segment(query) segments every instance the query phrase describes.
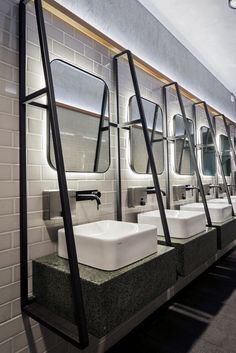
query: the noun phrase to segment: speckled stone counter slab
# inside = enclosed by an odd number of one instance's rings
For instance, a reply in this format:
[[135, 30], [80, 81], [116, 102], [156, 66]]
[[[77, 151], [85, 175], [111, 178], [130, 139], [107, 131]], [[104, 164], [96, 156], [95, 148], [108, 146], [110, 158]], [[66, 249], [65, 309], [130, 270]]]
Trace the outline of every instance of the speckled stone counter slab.
[[[115, 271], [103, 271], [79, 264], [85, 307], [88, 323], [88, 327], [89, 333], [99, 338], [107, 334], [113, 329], [136, 313], [170, 287], [176, 282], [176, 249], [159, 245], [158, 252], [141, 260], [123, 268]], [[74, 316], [68, 261], [57, 256], [57, 254], [53, 254], [33, 261], [33, 293], [36, 297], [36, 301], [48, 308], [55, 313], [70, 321], [74, 322]]]
[[236, 240], [236, 217], [233, 217], [232, 220], [227, 221], [223, 223], [215, 225], [214, 223], [213, 226], [216, 227], [217, 231], [217, 245], [218, 249], [223, 249], [229, 244], [235, 240]]
[[[185, 276], [189, 274], [216, 254], [217, 250], [217, 232], [215, 228], [206, 228], [206, 231], [198, 234], [190, 238], [184, 239], [171, 238], [172, 244], [177, 250], [177, 271], [181, 276]], [[158, 243], [164, 244], [164, 238], [160, 236], [158, 238]]]

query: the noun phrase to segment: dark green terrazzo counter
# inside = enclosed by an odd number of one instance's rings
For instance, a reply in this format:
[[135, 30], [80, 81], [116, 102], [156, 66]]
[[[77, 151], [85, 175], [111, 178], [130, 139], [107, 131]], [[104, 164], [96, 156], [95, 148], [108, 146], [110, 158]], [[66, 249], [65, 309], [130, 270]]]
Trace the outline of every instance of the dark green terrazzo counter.
[[[183, 239], [171, 237], [172, 246], [176, 247], [177, 253], [177, 269], [178, 273], [182, 276], [188, 275], [201, 265], [214, 256], [217, 252], [217, 230], [214, 228], [206, 228], [206, 231], [200, 233], [188, 238]], [[158, 236], [158, 241], [161, 245], [165, 243], [164, 237]]]
[[[89, 333], [100, 338], [125, 321], [161, 294], [176, 282], [176, 251], [174, 248], [158, 245], [158, 252], [132, 264], [116, 271], [103, 271], [87, 266], [79, 264], [85, 308], [88, 324]], [[57, 254], [53, 254], [33, 261], [33, 293], [38, 303], [43, 305], [55, 313], [72, 322], [75, 322], [70, 281], [70, 277], [68, 261], [57, 256]]]
[[226, 221], [226, 222], [215, 224], [213, 224], [213, 227], [216, 227], [217, 231], [217, 245], [218, 249], [223, 249], [228, 245], [235, 240], [236, 240], [236, 217], [234, 217], [231, 219]]

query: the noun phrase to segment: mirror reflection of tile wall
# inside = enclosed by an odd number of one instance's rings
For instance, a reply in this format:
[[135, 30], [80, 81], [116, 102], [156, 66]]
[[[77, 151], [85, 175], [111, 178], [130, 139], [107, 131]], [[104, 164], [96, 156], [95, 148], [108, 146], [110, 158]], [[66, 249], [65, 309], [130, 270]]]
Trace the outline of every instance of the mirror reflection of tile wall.
[[[64, 61], [60, 60], [53, 60], [51, 63], [53, 81], [57, 106], [57, 111], [65, 166], [65, 170], [69, 172], [105, 172], [109, 167], [110, 162], [109, 113], [109, 91], [107, 86], [103, 80], [96, 76]], [[49, 141], [48, 148], [49, 163], [56, 169], [51, 130], [48, 124], [48, 137]]]

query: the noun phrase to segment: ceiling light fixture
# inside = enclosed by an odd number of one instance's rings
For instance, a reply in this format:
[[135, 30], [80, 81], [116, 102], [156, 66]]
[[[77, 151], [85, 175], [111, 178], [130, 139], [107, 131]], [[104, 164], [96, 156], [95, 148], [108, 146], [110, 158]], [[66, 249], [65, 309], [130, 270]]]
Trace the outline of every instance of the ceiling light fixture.
[[229, 7], [233, 9], [236, 9], [236, 0], [229, 0]]

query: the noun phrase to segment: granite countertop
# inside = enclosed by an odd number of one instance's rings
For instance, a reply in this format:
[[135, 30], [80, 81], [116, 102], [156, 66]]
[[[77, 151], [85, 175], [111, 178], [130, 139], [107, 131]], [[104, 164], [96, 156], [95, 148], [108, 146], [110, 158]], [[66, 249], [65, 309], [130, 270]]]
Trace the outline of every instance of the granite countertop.
[[[157, 258], [161, 255], [170, 252], [173, 248], [158, 244], [158, 251], [155, 253], [136, 262], [117, 270], [113, 271], [106, 271], [97, 269], [83, 264], [79, 264], [80, 276], [82, 280], [86, 281], [91, 282], [97, 285], [104, 284], [104, 283], [113, 279], [128, 272], [133, 269], [138, 267]], [[39, 263], [44, 266], [52, 268], [57, 269], [66, 274], [69, 274], [70, 272], [68, 260], [62, 258], [57, 255], [57, 253], [53, 253], [55, 254], [45, 256], [38, 259], [34, 260], [35, 263]]]

